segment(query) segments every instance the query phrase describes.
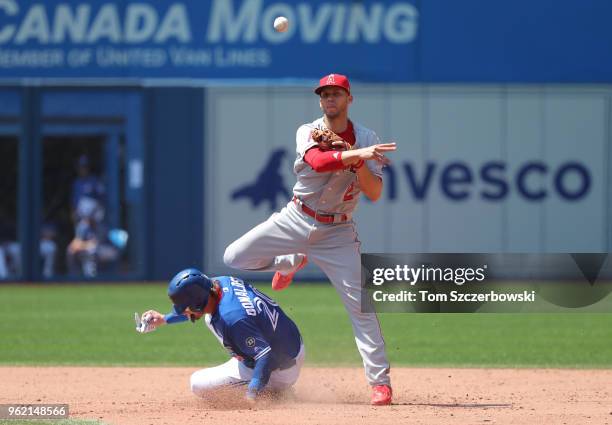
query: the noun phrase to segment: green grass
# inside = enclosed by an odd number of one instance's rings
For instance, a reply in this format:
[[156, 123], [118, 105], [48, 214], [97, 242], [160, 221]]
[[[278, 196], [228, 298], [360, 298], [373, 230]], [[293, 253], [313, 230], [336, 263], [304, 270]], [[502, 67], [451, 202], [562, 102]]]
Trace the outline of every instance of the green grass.
[[[0, 365], [69, 365], [194, 366], [216, 364], [227, 360], [226, 353], [202, 323], [187, 323], [164, 327], [152, 333], [141, 335], [134, 331], [133, 312], [152, 308], [167, 313], [170, 305], [165, 293], [165, 285], [157, 284], [136, 285], [115, 284], [111, 285], [51, 286], [0, 286]], [[394, 366], [531, 367], [612, 368], [612, 314], [550, 314], [380, 314], [390, 360]], [[259, 287], [275, 298], [300, 327], [307, 347], [307, 365], [362, 365], [356, 349], [348, 317], [335, 291], [328, 285], [312, 285], [297, 283], [285, 292], [271, 294], [268, 284]]]

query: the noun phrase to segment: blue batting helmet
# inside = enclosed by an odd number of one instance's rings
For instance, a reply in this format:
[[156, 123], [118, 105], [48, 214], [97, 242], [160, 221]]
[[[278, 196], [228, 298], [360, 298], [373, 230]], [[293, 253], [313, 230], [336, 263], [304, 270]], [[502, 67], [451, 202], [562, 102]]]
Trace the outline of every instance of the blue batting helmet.
[[183, 314], [187, 308], [195, 312], [202, 312], [207, 304], [210, 292], [212, 288], [212, 283], [211, 279], [200, 271], [194, 268], [189, 268], [179, 272], [173, 277], [168, 286], [168, 295], [174, 305], [173, 309], [176, 314]]

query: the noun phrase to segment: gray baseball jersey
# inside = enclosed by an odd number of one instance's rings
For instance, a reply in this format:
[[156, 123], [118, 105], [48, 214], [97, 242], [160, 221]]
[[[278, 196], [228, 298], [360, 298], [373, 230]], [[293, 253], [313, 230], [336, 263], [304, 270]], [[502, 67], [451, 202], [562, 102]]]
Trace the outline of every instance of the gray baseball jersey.
[[[324, 119], [320, 118], [311, 123], [300, 126], [296, 134], [296, 151], [297, 155], [294, 165], [294, 171], [297, 177], [297, 182], [293, 189], [294, 194], [298, 197], [312, 209], [326, 212], [352, 214], [357, 206], [361, 191], [355, 172], [346, 169], [333, 172], [317, 172], [308, 164], [304, 160], [306, 152], [318, 144], [310, 137], [311, 131], [315, 128], [325, 129]], [[353, 123], [356, 142], [353, 148], [357, 149], [381, 143], [376, 134], [371, 130], [357, 123]], [[373, 174], [382, 178], [382, 165], [377, 161], [366, 161], [366, 165]]]

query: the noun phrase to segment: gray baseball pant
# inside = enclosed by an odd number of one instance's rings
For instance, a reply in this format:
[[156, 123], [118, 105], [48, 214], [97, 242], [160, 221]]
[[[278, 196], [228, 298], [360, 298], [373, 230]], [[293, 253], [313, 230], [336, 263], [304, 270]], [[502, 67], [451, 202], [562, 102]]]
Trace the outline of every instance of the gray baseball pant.
[[361, 275], [360, 246], [354, 221], [336, 224], [324, 224], [305, 214], [291, 202], [278, 213], [274, 213], [268, 220], [258, 225], [228, 246], [225, 251], [224, 261], [227, 266], [239, 269], [253, 271], [279, 271], [285, 275], [300, 264], [304, 254], [324, 272], [333, 284], [343, 303], [350, 317], [357, 347], [363, 360], [366, 377], [370, 385], [390, 384], [389, 365], [385, 351], [385, 345], [376, 313], [362, 313], [361, 308]]

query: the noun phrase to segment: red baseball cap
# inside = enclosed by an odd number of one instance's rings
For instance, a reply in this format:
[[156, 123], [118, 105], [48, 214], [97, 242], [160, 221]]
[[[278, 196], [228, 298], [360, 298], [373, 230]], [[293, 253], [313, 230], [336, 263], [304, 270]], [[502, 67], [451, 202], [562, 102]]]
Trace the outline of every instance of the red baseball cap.
[[317, 94], [320, 94], [321, 90], [325, 87], [333, 86], [342, 88], [346, 90], [350, 95], [350, 86], [349, 79], [345, 75], [337, 74], [331, 74], [327, 75], [320, 79], [319, 86], [313, 91]]

